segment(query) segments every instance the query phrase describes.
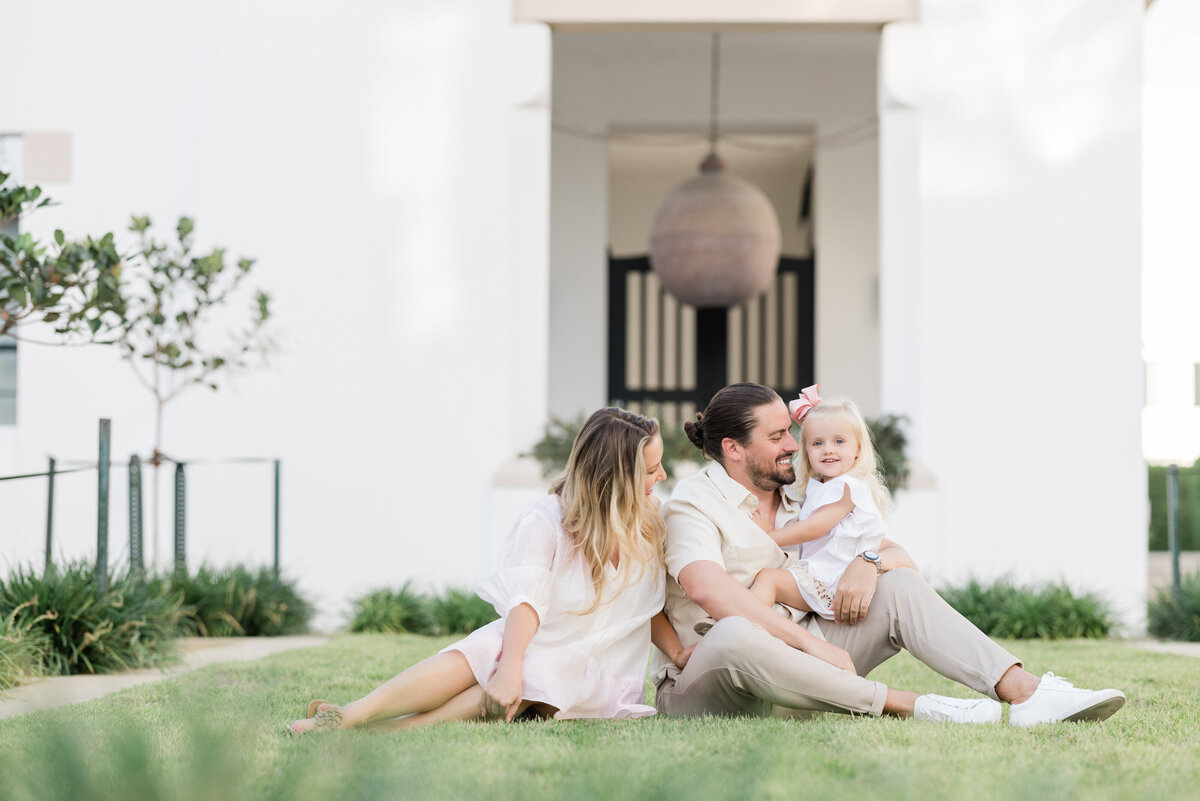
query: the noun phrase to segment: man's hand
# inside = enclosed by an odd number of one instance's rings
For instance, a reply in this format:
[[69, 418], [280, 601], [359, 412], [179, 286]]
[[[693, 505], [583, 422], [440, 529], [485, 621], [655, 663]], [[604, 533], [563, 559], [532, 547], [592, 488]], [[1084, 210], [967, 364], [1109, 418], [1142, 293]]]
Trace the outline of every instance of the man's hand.
[[856, 557], [846, 569], [838, 583], [838, 588], [832, 606], [835, 622], [853, 625], [866, 617], [869, 604], [877, 583], [878, 575], [877, 569], [864, 559]]
[[838, 668], [856, 673], [855, 667], [848, 652], [840, 647], [814, 637], [802, 650], [807, 653]]
[[506, 722], [511, 722], [522, 700], [523, 680], [519, 666], [515, 668], [507, 668], [502, 664], [489, 680], [484, 688], [484, 693], [481, 705], [481, 714], [484, 719], [495, 719], [503, 716]]

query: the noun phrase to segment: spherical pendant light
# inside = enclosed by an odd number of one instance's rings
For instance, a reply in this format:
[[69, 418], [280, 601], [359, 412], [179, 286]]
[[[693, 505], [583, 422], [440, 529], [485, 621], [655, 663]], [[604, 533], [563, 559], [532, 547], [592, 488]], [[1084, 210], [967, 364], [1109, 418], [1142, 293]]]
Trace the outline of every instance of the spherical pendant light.
[[724, 164], [716, 154], [719, 71], [719, 34], [712, 34], [710, 105], [710, 153], [700, 165], [700, 176], [678, 186], [665, 196], [652, 225], [649, 246], [651, 265], [666, 290], [681, 301], [698, 307], [726, 307], [739, 305], [765, 291], [776, 272], [781, 246], [780, 224], [772, 204], [761, 191], [748, 182], [724, 173]]
[[667, 195], [656, 213], [650, 236], [650, 262], [665, 289], [681, 301], [699, 307], [725, 307], [739, 305], [765, 291], [775, 275], [781, 248], [780, 226], [773, 206], [763, 193], [749, 182], [724, 173], [721, 161], [713, 152], [701, 165], [701, 175], [678, 186]]

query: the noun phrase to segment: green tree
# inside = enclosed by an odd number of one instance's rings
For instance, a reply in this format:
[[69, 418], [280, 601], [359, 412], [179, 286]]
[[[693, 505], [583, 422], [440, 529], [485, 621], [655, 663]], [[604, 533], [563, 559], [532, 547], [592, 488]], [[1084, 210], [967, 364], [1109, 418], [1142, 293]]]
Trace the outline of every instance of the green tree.
[[93, 341], [108, 334], [123, 321], [123, 301], [119, 286], [122, 261], [114, 245], [112, 233], [69, 242], [60, 229], [55, 231], [53, 244], [42, 243], [27, 233], [14, 233], [10, 224], [28, 213], [52, 204], [39, 187], [28, 187], [9, 182], [9, 174], [0, 173], [0, 333], [23, 339], [17, 328], [30, 323], [51, 324], [61, 343], [73, 341]]
[[259, 290], [239, 317], [224, 307], [238, 295], [255, 262], [249, 258], [228, 262], [224, 248], [215, 248], [206, 253], [196, 253], [193, 244], [194, 221], [184, 216], [178, 220], [173, 241], [161, 242], [152, 237], [150, 217], [133, 216], [129, 229], [140, 237], [140, 250], [127, 258], [121, 275], [122, 319], [115, 341], [132, 367], [138, 381], [152, 393], [155, 401], [155, 435], [151, 461], [155, 468], [152, 511], [154, 521], [151, 558], [158, 562], [158, 470], [165, 456], [163, 449], [163, 418], [165, 406], [189, 388], [204, 385], [216, 391], [219, 377], [248, 367], [257, 356], [264, 360], [274, 346], [265, 327], [270, 317], [269, 295]]

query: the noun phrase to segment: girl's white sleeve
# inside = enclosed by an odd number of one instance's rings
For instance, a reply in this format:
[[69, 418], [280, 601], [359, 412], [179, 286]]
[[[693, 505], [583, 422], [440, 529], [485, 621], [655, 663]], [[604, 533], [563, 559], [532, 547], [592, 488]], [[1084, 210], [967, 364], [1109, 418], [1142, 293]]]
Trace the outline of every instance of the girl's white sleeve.
[[844, 494], [844, 488], [849, 486], [851, 499], [855, 507], [851, 514], [854, 520], [858, 524], [853, 531], [847, 529], [846, 533], [852, 533], [856, 536], [861, 531], [863, 526], [874, 520], [883, 519], [873, 499], [869, 485], [859, 477], [843, 475], [831, 479], [824, 484], [825, 490], [828, 494], [822, 497], [822, 505], [840, 500]]
[[494, 606], [498, 614], [505, 618], [513, 608], [527, 602], [536, 612], [540, 620], [544, 620], [552, 588], [552, 568], [558, 537], [557, 525], [543, 515], [529, 510], [517, 522], [503, 544], [499, 568], [475, 587], [476, 593]]

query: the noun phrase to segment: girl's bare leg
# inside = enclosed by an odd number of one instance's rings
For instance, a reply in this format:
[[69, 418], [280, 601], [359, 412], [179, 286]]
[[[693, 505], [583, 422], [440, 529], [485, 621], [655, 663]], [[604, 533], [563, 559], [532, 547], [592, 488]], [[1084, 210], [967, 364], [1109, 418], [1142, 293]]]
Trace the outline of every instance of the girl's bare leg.
[[[343, 706], [321, 705], [318, 715], [333, 709], [341, 714], [341, 726], [346, 728], [357, 725], [365, 725], [374, 721], [432, 712], [442, 707], [472, 689], [482, 692], [464, 655], [457, 651], [448, 651], [428, 658], [389, 680], [364, 697]], [[293, 732], [302, 733], [317, 727], [316, 718], [309, 718], [292, 723]]]
[[764, 568], [757, 574], [753, 583], [750, 588], [751, 593], [770, 606], [780, 602], [800, 611], [812, 611], [798, 588], [795, 578], [791, 572], [781, 569]]

